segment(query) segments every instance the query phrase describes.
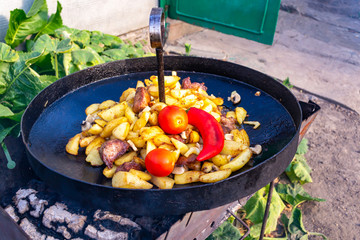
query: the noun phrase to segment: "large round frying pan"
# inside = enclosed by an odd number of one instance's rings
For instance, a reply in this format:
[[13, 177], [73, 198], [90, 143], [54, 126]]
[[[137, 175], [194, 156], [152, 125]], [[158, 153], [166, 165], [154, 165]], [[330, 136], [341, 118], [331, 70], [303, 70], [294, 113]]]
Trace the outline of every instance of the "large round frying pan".
[[[234, 89], [242, 96], [240, 105], [248, 111], [249, 120], [259, 121], [261, 125], [256, 131], [249, 125], [244, 126], [250, 138], [251, 145], [262, 144], [263, 152], [253, 158], [255, 166], [234, 173], [228, 178], [219, 182], [207, 184], [202, 183], [187, 185], [178, 185], [168, 190], [154, 189], [145, 190], [113, 188], [110, 181], [103, 177], [101, 168], [92, 167], [84, 161], [85, 155], [71, 156], [65, 152], [65, 146], [69, 138], [80, 132], [80, 125], [85, 116], [84, 109], [90, 104], [110, 99], [117, 101], [123, 91], [130, 87], [136, 87], [136, 80], [142, 80], [156, 74], [156, 58], [145, 58], [116, 61], [86, 69], [60, 79], [42, 91], [30, 104], [23, 115], [21, 126], [23, 141], [26, 146], [29, 161], [36, 174], [52, 187], [62, 193], [94, 208], [136, 215], [176, 215], [188, 212], [214, 208], [236, 200], [253, 193], [270, 182], [284, 171], [291, 161], [297, 147], [302, 114], [297, 100], [287, 88], [272, 78], [254, 70], [228, 62], [194, 57], [183, 57], [167, 56], [165, 60], [165, 70], [169, 75], [174, 69], [181, 78], [189, 77], [192, 81], [205, 83], [208, 88], [208, 93], [224, 98], [226, 106], [233, 110], [236, 106], [226, 100]], [[254, 96], [257, 91], [261, 92], [261, 96]]]

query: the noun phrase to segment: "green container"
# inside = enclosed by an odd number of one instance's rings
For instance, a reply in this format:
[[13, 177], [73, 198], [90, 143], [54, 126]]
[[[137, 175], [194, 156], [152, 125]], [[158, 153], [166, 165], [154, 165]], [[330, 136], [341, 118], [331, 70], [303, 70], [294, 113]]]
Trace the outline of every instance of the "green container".
[[168, 17], [184, 21], [196, 25], [215, 30], [225, 33], [245, 38], [266, 44], [272, 44], [276, 27], [280, 4], [280, 0], [160, 0], [160, 6], [164, 8]]

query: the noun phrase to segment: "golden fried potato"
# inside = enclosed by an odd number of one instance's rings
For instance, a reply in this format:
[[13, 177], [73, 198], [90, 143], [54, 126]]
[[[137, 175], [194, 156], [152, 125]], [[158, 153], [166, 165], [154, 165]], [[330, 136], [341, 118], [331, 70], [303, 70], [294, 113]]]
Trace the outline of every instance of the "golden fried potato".
[[184, 155], [189, 149], [187, 145], [178, 140], [174, 138], [171, 138], [171, 141], [176, 148], [179, 149], [181, 154]]
[[239, 124], [243, 124], [242, 123], [246, 117], [247, 113], [247, 112], [244, 108], [240, 107], [236, 107], [235, 111], [236, 117], [237, 120]]
[[79, 134], [81, 133], [77, 134], [69, 140], [66, 146], [66, 152], [68, 152], [70, 154], [74, 155], [78, 155], [79, 146], [81, 134]]
[[178, 174], [174, 176], [175, 184], [186, 184], [200, 181], [200, 176], [204, 174], [202, 171], [187, 171], [182, 174]]
[[226, 118], [234, 117], [232, 118], [237, 119], [236, 116], [235, 112], [233, 111], [228, 111], [226, 114]]
[[99, 106], [101, 104], [92, 104], [86, 108], [85, 111], [86, 115], [90, 115], [96, 112], [97, 110], [98, 112]]
[[149, 127], [145, 127], [140, 130], [140, 136], [146, 141], [150, 140], [157, 136], [157, 135], [161, 135], [164, 134], [163, 130], [158, 126], [153, 126]]
[[102, 118], [102, 119], [106, 121], [110, 121], [114, 119], [119, 118], [125, 115], [125, 109], [127, 108], [127, 104], [126, 102], [122, 102], [122, 103], [117, 104], [107, 109], [103, 110], [98, 113], [98, 116]]
[[122, 123], [121, 123], [116, 127], [112, 130], [112, 135], [116, 138], [121, 140], [125, 140], [130, 130], [130, 123], [128, 122], [124, 122]]
[[227, 178], [231, 175], [232, 172], [231, 169], [224, 169], [222, 170], [221, 170], [209, 173], [204, 174], [200, 176], [200, 182], [209, 183], [217, 182], [223, 180]]
[[159, 134], [161, 135], [158, 135], [153, 138], [154, 143], [158, 148], [161, 145], [165, 143], [168, 144], [172, 145], [172, 143], [169, 136], [168, 136], [164, 134]]
[[140, 189], [150, 189], [154, 186], [148, 182], [143, 180], [137, 176], [129, 172], [120, 171], [115, 173], [112, 179], [112, 186], [114, 187], [121, 188]]
[[95, 119], [95, 123], [102, 127], [104, 127], [107, 123], [105, 120], [99, 119]]
[[103, 162], [100, 156], [99, 152], [97, 148], [93, 148], [89, 153], [86, 158], [86, 162], [88, 162], [93, 166], [99, 166], [103, 165]]
[[112, 120], [106, 124], [103, 130], [100, 135], [101, 137], [106, 138], [111, 136], [113, 130], [122, 123], [127, 122], [127, 118], [125, 117], [121, 117]]
[[101, 147], [101, 146], [105, 141], [105, 139], [101, 137], [98, 137], [96, 138], [92, 141], [90, 143], [86, 148], [85, 150], [85, 154], [88, 155], [93, 148], [94, 148], [98, 149], [97, 148]]
[[116, 104], [116, 102], [112, 100], [107, 100], [103, 102], [98, 106], [99, 110], [101, 110], [109, 108]]
[[159, 188], [162, 189], [169, 189], [173, 188], [174, 183], [175, 183], [174, 179], [167, 177], [157, 177], [152, 175], [151, 182]]
[[80, 147], [85, 147], [89, 145], [97, 136], [88, 136], [90, 137], [85, 137], [80, 139]]
[[144, 127], [145, 127], [148, 121], [151, 114], [150, 112], [143, 112], [140, 117], [141, 118], [137, 119], [133, 128], [133, 131], [138, 131]]
[[137, 119], [136, 114], [135, 114], [130, 106], [127, 106], [125, 110], [125, 116], [128, 120], [130, 124], [134, 123]]
[[230, 161], [231, 157], [232, 156], [219, 154], [211, 158], [211, 160], [215, 165], [219, 167], [226, 164]]
[[103, 129], [100, 125], [96, 124], [93, 124], [89, 130], [87, 132], [93, 135], [97, 135], [101, 133], [103, 130]]
[[131, 152], [126, 153], [114, 161], [115, 165], [119, 166], [126, 162], [130, 162], [132, 160], [137, 156], [137, 152], [135, 152], [131, 151]]
[[148, 121], [151, 126], [159, 125], [158, 124], [158, 114], [155, 112], [151, 113], [151, 114], [149, 118], [149, 121]]
[[119, 102], [122, 102], [126, 100], [129, 94], [137, 92], [136, 91], [136, 89], [134, 88], [129, 88], [123, 92], [120, 98]]
[[116, 171], [117, 167], [116, 165], [112, 165], [114, 166], [110, 169], [107, 167], [105, 167], [103, 171], [103, 175], [107, 178], [112, 178]]
[[252, 151], [248, 148], [247, 148], [244, 150], [237, 156], [228, 163], [220, 167], [220, 169], [231, 169], [232, 172], [236, 171], [243, 167], [250, 159], [252, 155]]
[[198, 132], [196, 131], [191, 131], [190, 135], [189, 136], [189, 142], [192, 143], [196, 143], [200, 141], [200, 136]]
[[172, 151], [176, 150], [175, 146], [171, 144], [169, 144], [163, 143], [165, 144], [161, 144], [158, 148], [165, 149], [171, 151]]
[[156, 145], [154, 144], [152, 140], [148, 140], [146, 143], [146, 155], [151, 151], [155, 149], [156, 149]]
[[214, 163], [206, 161], [204, 161], [202, 167], [201, 166], [201, 171], [205, 173], [210, 173], [211, 171], [212, 173], [214, 166], [215, 168]]
[[231, 131], [231, 133], [233, 136], [234, 137], [233, 140], [239, 143], [249, 147], [250, 146], [250, 142], [249, 137], [245, 130], [246, 129], [237, 130], [239, 129], [235, 129]]
[[150, 181], [151, 179], [151, 175], [142, 171], [137, 170], [133, 169], [130, 169], [129, 172], [137, 176], [143, 180], [146, 181]]
[[248, 148], [247, 146], [238, 142], [230, 140], [225, 140], [224, 142], [224, 146], [220, 154], [227, 155], [231, 155], [233, 157], [237, 156], [237, 155], [245, 149]]

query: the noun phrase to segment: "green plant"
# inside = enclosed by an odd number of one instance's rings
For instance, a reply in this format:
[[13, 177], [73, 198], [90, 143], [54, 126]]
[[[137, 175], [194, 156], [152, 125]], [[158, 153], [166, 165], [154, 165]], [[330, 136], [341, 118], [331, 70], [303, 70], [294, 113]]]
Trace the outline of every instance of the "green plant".
[[191, 44], [185, 43], [185, 50], [186, 56], [189, 56], [191, 51]]
[[[128, 41], [124, 41], [115, 36], [96, 31], [80, 30], [67, 27], [62, 24], [61, 12], [62, 8], [60, 2], [57, 2], [57, 11], [48, 18], [48, 10], [46, 0], [34, 0], [33, 5], [27, 13], [20, 9], [16, 9], [10, 12], [10, 20], [4, 43], [0, 42], [0, 142], [8, 160], [8, 168], [15, 167], [4, 142], [5, 137], [9, 135], [19, 136], [21, 117], [25, 109], [32, 99], [44, 88], [58, 79], [75, 72], [95, 65], [111, 61], [153, 55], [144, 51], [143, 46], [144, 42], [138, 42], [134, 44]], [[13, 50], [21, 44], [25, 44], [25, 51]]]
[[[308, 232], [305, 228], [302, 221], [302, 214], [300, 209], [298, 206], [306, 201], [316, 201], [320, 202], [325, 201], [324, 199], [313, 197], [305, 191], [302, 185], [308, 182], [312, 182], [309, 167], [306, 162], [304, 154], [308, 151], [308, 139], [303, 139], [299, 145], [296, 153], [294, 159], [289, 166], [286, 172], [285, 172], [291, 181], [290, 184], [277, 183], [274, 188], [265, 232], [269, 236], [271, 233], [279, 228], [278, 220], [280, 219], [282, 223], [284, 231], [283, 237], [263, 237], [268, 240], [272, 239], [283, 240], [291, 239], [302, 240], [306, 240], [311, 235], [317, 235], [327, 239], [322, 233]], [[256, 192], [250, 199], [249, 199], [241, 211], [243, 212], [246, 219], [250, 221], [250, 235], [245, 238], [247, 240], [254, 240], [259, 238], [267, 199], [269, 185]], [[229, 222], [226, 222], [222, 225], [220, 231], [216, 230], [208, 239], [226, 239], [228, 232], [229, 236], [233, 230], [224, 231], [223, 229], [236, 228], [234, 225], [229, 226]], [[289, 218], [283, 213], [282, 213], [286, 205], [291, 208], [292, 208], [290, 218]]]
[[283, 81], [283, 85], [284, 85], [288, 88], [290, 89], [294, 87], [290, 82], [289, 77], [288, 77]]

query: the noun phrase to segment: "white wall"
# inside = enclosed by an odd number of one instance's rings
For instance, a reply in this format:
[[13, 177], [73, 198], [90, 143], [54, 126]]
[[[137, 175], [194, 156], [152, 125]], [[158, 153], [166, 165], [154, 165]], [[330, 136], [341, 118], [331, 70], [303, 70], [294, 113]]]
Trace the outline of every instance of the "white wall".
[[[63, 8], [61, 15], [63, 20], [63, 24], [74, 28], [92, 30], [97, 30], [114, 35], [118, 35], [142, 28], [148, 26], [150, 12], [152, 7], [158, 7], [158, 0], [59, 0]], [[0, 0], [0, 41], [3, 42], [8, 27], [8, 23], [10, 15], [10, 11], [16, 8], [23, 9], [27, 12], [30, 8], [34, 0]], [[50, 15], [56, 11], [57, 0], [47, 0]]]

